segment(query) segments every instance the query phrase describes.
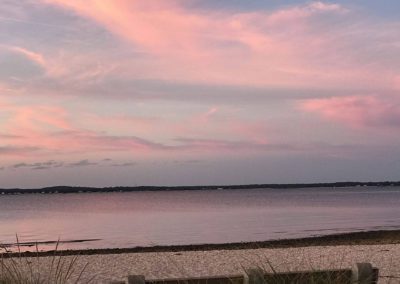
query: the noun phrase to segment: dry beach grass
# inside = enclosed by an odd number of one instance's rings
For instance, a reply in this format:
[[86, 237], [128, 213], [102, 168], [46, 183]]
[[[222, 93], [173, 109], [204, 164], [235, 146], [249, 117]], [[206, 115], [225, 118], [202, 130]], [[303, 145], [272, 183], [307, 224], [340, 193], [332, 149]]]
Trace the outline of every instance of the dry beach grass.
[[2, 248], [7, 252], [0, 255], [0, 284], [53, 284], [76, 283], [90, 283], [96, 276], [86, 277], [84, 280], [82, 277], [89, 263], [82, 265], [81, 262], [78, 266], [77, 262], [79, 255], [70, 256], [68, 258], [56, 253], [58, 252], [59, 241], [56, 245], [53, 256], [44, 259], [40, 257], [38, 247], [36, 244], [36, 252], [34, 257], [27, 257], [22, 254], [20, 249], [18, 237], [17, 235], [17, 243], [18, 253], [12, 253], [5, 247]]

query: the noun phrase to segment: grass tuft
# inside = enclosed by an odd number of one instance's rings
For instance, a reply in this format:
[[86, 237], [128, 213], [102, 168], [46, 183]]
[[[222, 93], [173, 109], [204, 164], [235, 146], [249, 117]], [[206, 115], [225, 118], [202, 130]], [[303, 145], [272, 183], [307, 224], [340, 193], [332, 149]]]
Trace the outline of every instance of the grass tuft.
[[38, 245], [36, 243], [36, 256], [32, 257], [22, 256], [18, 236], [16, 236], [17, 242], [17, 256], [5, 247], [0, 247], [6, 252], [0, 255], [0, 284], [53, 284], [76, 283], [90, 283], [94, 281], [94, 276], [90, 279], [82, 280], [88, 265], [86, 262], [82, 267], [77, 261], [79, 256], [64, 256], [58, 253], [59, 241], [57, 241], [53, 256], [51, 256], [50, 262], [45, 258], [40, 257]]

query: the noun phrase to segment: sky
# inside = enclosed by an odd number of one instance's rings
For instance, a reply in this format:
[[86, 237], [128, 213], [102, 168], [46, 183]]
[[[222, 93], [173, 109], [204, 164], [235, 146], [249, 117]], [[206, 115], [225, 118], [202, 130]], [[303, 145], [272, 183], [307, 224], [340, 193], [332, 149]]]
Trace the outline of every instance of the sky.
[[377, 1], [219, 0], [0, 0], [0, 188], [39, 187], [58, 185], [93, 186], [188, 185], [400, 180], [400, 0]]

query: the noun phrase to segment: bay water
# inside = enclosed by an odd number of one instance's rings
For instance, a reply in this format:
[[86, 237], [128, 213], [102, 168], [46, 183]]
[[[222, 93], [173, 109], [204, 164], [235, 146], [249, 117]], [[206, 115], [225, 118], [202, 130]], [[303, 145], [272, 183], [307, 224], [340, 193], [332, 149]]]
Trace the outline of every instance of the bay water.
[[23, 251], [37, 249], [31, 244], [37, 242], [40, 250], [54, 249], [54, 241], [61, 240], [61, 249], [124, 248], [143, 246], [201, 244], [258, 241], [315, 236], [338, 233], [359, 231], [400, 229], [400, 187], [349, 187], [345, 188], [264, 189], [160, 191], [89, 193], [0, 195], [0, 244], [6, 245], [9, 250], [15, 250], [16, 236], [17, 234]]

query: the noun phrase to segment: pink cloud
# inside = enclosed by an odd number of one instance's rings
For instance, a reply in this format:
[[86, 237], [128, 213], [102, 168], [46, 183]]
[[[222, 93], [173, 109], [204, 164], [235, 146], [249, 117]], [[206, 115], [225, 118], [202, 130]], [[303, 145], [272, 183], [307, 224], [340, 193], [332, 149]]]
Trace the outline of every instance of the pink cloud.
[[314, 2], [310, 2], [310, 3], [307, 7], [307, 9], [313, 12], [315, 11], [330, 12], [335, 11], [333, 12], [338, 12], [343, 13], [348, 12], [348, 9], [345, 8], [338, 4], [330, 3], [325, 3], [320, 1], [316, 1]]
[[21, 106], [9, 104], [3, 104], [2, 109], [9, 114], [7, 120], [7, 124], [5, 128], [12, 132], [16, 129], [19, 129], [20, 132], [25, 132], [27, 133], [42, 130], [71, 130], [73, 126], [68, 122], [66, 110], [61, 107], [54, 106], [48, 105], [39, 105]]
[[219, 109], [218, 107], [210, 107], [206, 112], [202, 113], [199, 115], [194, 115], [191, 119], [192, 122], [202, 124], [207, 124], [212, 117], [215, 116]]
[[331, 13], [337, 13], [342, 14], [348, 12], [347, 9], [338, 4], [330, 4], [322, 2], [316, 1], [318, 2], [311, 2], [307, 5], [301, 6], [297, 6], [285, 9], [279, 10], [271, 14], [268, 19], [268, 25], [286, 24], [290, 23], [294, 25], [298, 24], [302, 25], [306, 24], [303, 22], [316, 14]]
[[341, 123], [355, 127], [400, 127], [400, 100], [396, 97], [374, 96], [351, 96], [349, 97], [337, 97], [322, 99], [315, 99], [309, 100], [301, 104], [301, 108], [306, 111], [316, 113], [329, 120], [341, 122]]
[[0, 156], [4, 157], [5, 156], [17, 157], [21, 158], [24, 157], [28, 157], [39, 150], [38, 148], [32, 147], [27, 147], [11, 146], [8, 145], [4, 146], [0, 146]]
[[[27, 105], [19, 105], [10, 101], [2, 100], [0, 106], [6, 115], [0, 139], [1, 152], [8, 156], [38, 157], [45, 158], [67, 157], [73, 155], [126, 152], [134, 154], [138, 156], [149, 155], [156, 153], [168, 155], [174, 153], [189, 153], [193, 150], [204, 152], [213, 152], [225, 149], [231, 151], [270, 150], [267, 140], [257, 138], [267, 134], [259, 129], [252, 129], [252, 125], [247, 122], [230, 117], [227, 119], [222, 117], [216, 118], [220, 108], [212, 107], [196, 116], [190, 118], [177, 121], [171, 118], [166, 120], [152, 118], [128, 116], [104, 116], [74, 111], [74, 115], [67, 109], [60, 106], [53, 106], [37, 104]], [[87, 120], [93, 120], [96, 124], [87, 124]], [[78, 120], [73, 118], [77, 116], [81, 118]]]
[[396, 75], [398, 76], [395, 76], [393, 84], [395, 89], [398, 90], [400, 90], [400, 75]]
[[[126, 77], [131, 74], [164, 80], [194, 81], [212, 83], [296, 87], [309, 86], [332, 86], [344, 81], [353, 86], [360, 80], [382, 84], [386, 83], [387, 73], [376, 77], [376, 70], [357, 66], [358, 60], [353, 53], [357, 46], [352, 45], [365, 46], [365, 30], [353, 31], [353, 37], [347, 37], [348, 30], [339, 25], [333, 25], [327, 33], [323, 23], [325, 16], [334, 16], [338, 23], [350, 14], [349, 10], [338, 4], [330, 4], [318, 1], [306, 4], [279, 9], [275, 11], [262, 11], [243, 13], [234, 13], [226, 11], [209, 11], [205, 13], [184, 7], [180, 1], [149, 1], [107, 0], [101, 1], [91, 0], [87, 1], [75, 0], [42, 0], [48, 3], [70, 10], [93, 21], [132, 45], [135, 50], [139, 50], [152, 55], [148, 58], [129, 60], [119, 70], [124, 70]], [[139, 73], [136, 66], [142, 67]], [[388, 66], [382, 66], [382, 72]], [[347, 46], [342, 46], [344, 40]]]
[[[73, 121], [72, 117], [66, 109], [58, 106], [38, 105], [19, 105], [2, 102], [2, 108], [7, 114], [4, 130], [7, 136], [7, 145], [12, 145], [13, 149], [37, 149], [32, 155], [68, 155], [68, 153], [87, 152], [116, 151], [135, 149], [139, 151], [152, 148], [157, 148], [156, 145], [136, 137], [115, 137], [88, 130], [83, 129]], [[14, 153], [18, 155], [19, 151], [7, 151], [10, 155]]]
[[165, 113], [154, 116], [124, 115], [100, 115], [92, 113], [81, 114], [81, 127], [85, 129], [96, 129], [100, 131], [108, 132], [112, 135], [132, 135], [162, 142], [168, 144], [172, 142], [175, 137], [192, 137], [201, 138], [212, 137], [222, 139], [242, 140], [266, 143], [269, 132], [264, 121], [255, 119], [240, 118], [235, 111], [226, 107], [211, 106], [201, 111], [191, 114], [177, 114]]
[[46, 62], [42, 54], [29, 50], [28, 49], [16, 46], [12, 47], [10, 47], [10, 51], [11, 50], [20, 54], [21, 54], [27, 58], [35, 63], [44, 67], [46, 66]]
[[82, 15], [93, 19], [103, 25], [116, 34], [124, 38], [151, 50], [161, 52], [166, 49], [191, 48], [193, 37], [193, 33], [196, 29], [207, 27], [207, 18], [188, 13], [178, 5], [176, 1], [148, 1], [150, 2], [121, 0], [113, 1], [103, 1], [91, 0], [87, 1], [73, 0], [69, 1], [59, 0], [46, 0], [46, 2], [60, 5], [64, 7], [70, 8]]

